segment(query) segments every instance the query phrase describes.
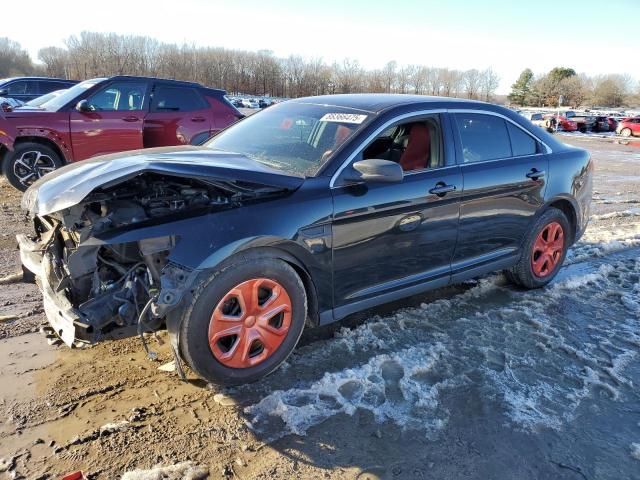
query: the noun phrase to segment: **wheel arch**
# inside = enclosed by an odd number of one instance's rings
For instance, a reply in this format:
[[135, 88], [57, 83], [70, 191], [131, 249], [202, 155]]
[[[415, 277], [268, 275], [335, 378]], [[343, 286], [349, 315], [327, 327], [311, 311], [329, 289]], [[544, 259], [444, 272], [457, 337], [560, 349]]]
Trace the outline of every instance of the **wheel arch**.
[[247, 262], [259, 257], [264, 257], [266, 256], [279, 259], [291, 266], [301, 279], [307, 296], [307, 324], [311, 326], [315, 326], [319, 325], [319, 303], [317, 286], [310, 269], [302, 259], [301, 252], [293, 253], [302, 248], [294, 242], [287, 242], [273, 246], [249, 246], [229, 256], [213, 267], [208, 268], [209, 271], [223, 269], [228, 266], [240, 262]]
[[49, 138], [41, 136], [33, 135], [24, 135], [16, 138], [14, 144], [14, 150], [24, 143], [38, 143], [46, 146], [53, 149], [59, 156], [61, 160], [64, 164], [68, 164], [68, 159], [63, 148], [55, 141]]
[[563, 212], [567, 218], [571, 228], [571, 239], [570, 244], [574, 243], [579, 228], [577, 210], [578, 210], [577, 203], [575, 200], [565, 197], [557, 197], [549, 201], [541, 211], [542, 212], [546, 211], [549, 208], [555, 208]]

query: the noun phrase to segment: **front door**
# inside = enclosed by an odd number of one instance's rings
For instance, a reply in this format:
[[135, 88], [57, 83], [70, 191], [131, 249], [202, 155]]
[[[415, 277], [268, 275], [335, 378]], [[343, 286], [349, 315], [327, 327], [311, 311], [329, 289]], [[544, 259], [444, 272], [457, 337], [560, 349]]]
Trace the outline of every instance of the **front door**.
[[372, 142], [354, 160], [371, 157], [366, 152], [375, 152], [375, 158], [394, 160], [403, 165], [411, 134], [404, 135], [413, 125], [426, 121], [430, 129], [430, 152], [425, 163], [406, 166], [404, 179], [401, 183], [342, 185], [335, 183], [333, 190], [334, 205], [333, 234], [334, 290], [335, 316], [341, 317], [366, 305], [371, 301], [378, 304], [381, 299], [390, 300], [395, 293], [412, 294], [424, 289], [427, 284], [433, 287], [446, 285], [450, 278], [450, 266], [457, 238], [459, 205], [462, 189], [462, 177], [459, 166], [448, 164], [444, 154], [446, 149], [438, 114], [404, 121], [388, 140], [383, 135]]
[[75, 160], [81, 160], [99, 155], [143, 148], [143, 124], [147, 109], [147, 82], [139, 80], [124, 81], [119, 80], [106, 85], [86, 99], [88, 103], [90, 111], [82, 111], [72, 110], [70, 114], [70, 131]]

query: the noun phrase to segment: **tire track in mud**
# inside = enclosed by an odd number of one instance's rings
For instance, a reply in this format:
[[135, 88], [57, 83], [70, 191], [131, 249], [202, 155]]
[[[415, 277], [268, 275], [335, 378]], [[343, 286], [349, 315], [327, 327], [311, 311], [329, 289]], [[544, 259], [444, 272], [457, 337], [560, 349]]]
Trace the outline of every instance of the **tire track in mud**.
[[[640, 224], [628, 223], [614, 227], [592, 228], [573, 249], [567, 263], [553, 284], [543, 290], [526, 292], [505, 284], [501, 275], [484, 278], [466, 292], [414, 308], [403, 309], [383, 318], [377, 317], [353, 329], [342, 328], [333, 339], [297, 349], [284, 368], [269, 379], [268, 385], [285, 387], [271, 392], [244, 387], [228, 391], [248, 407], [243, 410], [248, 427], [270, 441], [291, 433], [300, 434], [331, 417], [343, 413], [351, 416], [358, 409], [370, 411], [378, 422], [390, 421], [403, 428], [423, 430], [428, 437], [445, 428], [451, 414], [443, 398], [474, 383], [478, 385], [482, 395], [500, 405], [505, 421], [527, 432], [544, 427], [558, 429], [571, 420], [582, 401], [598, 393], [615, 400], [631, 391], [631, 379], [625, 376], [626, 366], [637, 360], [640, 349]], [[265, 395], [260, 401], [255, 398], [259, 392]], [[299, 379], [292, 387], [290, 377]]]

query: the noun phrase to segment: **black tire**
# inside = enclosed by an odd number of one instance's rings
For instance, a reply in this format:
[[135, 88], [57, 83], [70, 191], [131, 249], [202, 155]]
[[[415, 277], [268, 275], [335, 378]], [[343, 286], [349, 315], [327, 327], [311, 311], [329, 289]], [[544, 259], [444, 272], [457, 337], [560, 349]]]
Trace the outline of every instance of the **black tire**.
[[[549, 208], [541, 215], [535, 223], [524, 242], [522, 254], [517, 264], [510, 269], [505, 271], [506, 278], [511, 282], [528, 289], [540, 288], [546, 285], [553, 280], [559, 271], [566, 256], [566, 253], [573, 237], [573, 232], [568, 221], [566, 216], [562, 211], [555, 208]], [[543, 276], [539, 276], [534, 273], [532, 262], [533, 248], [538, 236], [546, 227], [554, 222], [559, 223], [562, 228], [564, 239], [561, 255], [555, 267], [547, 274]]]
[[[303, 331], [307, 314], [307, 299], [303, 283], [293, 268], [283, 261], [269, 257], [258, 258], [249, 260], [243, 258], [237, 263], [233, 263], [214, 273], [193, 295], [190, 306], [186, 309], [182, 321], [180, 335], [180, 349], [186, 361], [199, 376], [210, 382], [227, 386], [249, 383], [259, 380], [275, 370], [293, 351]], [[265, 359], [256, 365], [245, 368], [232, 368], [222, 363], [214, 355], [208, 339], [209, 327], [214, 310], [220, 301], [235, 287], [245, 282], [257, 278], [267, 278], [280, 284], [291, 299], [291, 323], [282, 343]]]
[[29, 186], [42, 176], [57, 168], [61, 167], [64, 163], [57, 152], [49, 146], [40, 143], [32, 142], [17, 143], [13, 151], [6, 154], [3, 163], [3, 173], [9, 183], [14, 187], [21, 191], [25, 191]]

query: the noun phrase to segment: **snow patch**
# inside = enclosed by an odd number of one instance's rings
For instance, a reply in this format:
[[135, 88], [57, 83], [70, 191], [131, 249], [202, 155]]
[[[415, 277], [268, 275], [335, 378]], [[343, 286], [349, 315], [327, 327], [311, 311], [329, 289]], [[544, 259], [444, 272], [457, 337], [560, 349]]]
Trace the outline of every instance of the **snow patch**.
[[338, 414], [352, 415], [359, 409], [371, 412], [376, 422], [391, 422], [403, 428], [424, 430], [428, 436], [447, 426], [450, 405], [442, 402], [443, 389], [478, 388], [480, 394], [498, 401], [504, 406], [505, 420], [528, 432], [544, 427], [558, 429], [573, 418], [582, 401], [598, 392], [614, 400], [621, 398], [624, 388], [632, 385], [625, 372], [640, 352], [640, 261], [634, 252], [616, 254], [611, 260], [576, 263], [564, 268], [553, 284], [544, 289], [525, 292], [502, 285], [502, 277], [497, 275], [481, 280], [464, 293], [398, 311], [387, 317], [374, 317], [371, 321], [352, 329], [341, 328], [334, 339], [305, 346], [305, 352], [290, 364], [307, 374], [302, 365], [314, 364], [318, 355], [330, 355], [332, 370], [319, 379], [299, 380], [289, 388], [271, 392], [258, 403], [245, 408], [246, 422], [251, 429], [267, 438], [274, 439], [292, 433], [303, 435], [312, 427]]
[[169, 466], [157, 466], [147, 470], [136, 470], [124, 473], [120, 480], [203, 480], [209, 477], [209, 469], [205, 467], [197, 465], [191, 462], [183, 462]]
[[359, 409], [370, 411], [377, 422], [391, 421], [403, 428], [423, 429], [428, 432], [439, 430], [446, 424], [447, 415], [439, 411], [439, 389], [452, 385], [450, 381], [431, 381], [428, 374], [437, 369], [445, 369], [440, 360], [446, 353], [445, 347], [439, 343], [429, 346], [411, 347], [392, 354], [375, 355], [364, 365], [334, 373], [327, 373], [319, 380], [306, 387], [275, 391], [256, 404], [245, 408], [248, 427], [257, 432], [276, 431], [271, 440], [290, 433], [304, 436], [310, 427], [340, 413], [352, 415]]
[[639, 460], [640, 460], [640, 443], [632, 443], [631, 446], [631, 456], [636, 459]]

